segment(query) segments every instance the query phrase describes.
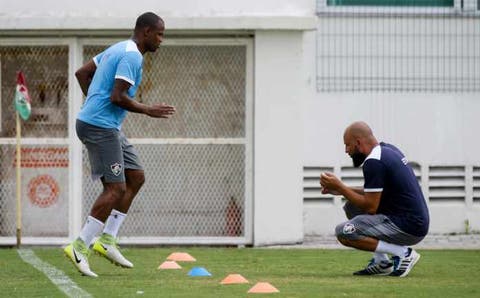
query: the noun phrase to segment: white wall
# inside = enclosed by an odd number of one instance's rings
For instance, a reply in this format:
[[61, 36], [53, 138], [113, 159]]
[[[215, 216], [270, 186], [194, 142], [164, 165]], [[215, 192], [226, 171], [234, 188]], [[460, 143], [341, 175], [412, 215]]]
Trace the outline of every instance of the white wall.
[[302, 103], [307, 82], [307, 77], [303, 67], [304, 57], [302, 32], [294, 31], [260, 31], [255, 34], [255, 87], [254, 170], [255, 179], [254, 192], [254, 245], [261, 245], [279, 243], [293, 243], [303, 241], [303, 227], [302, 216], [303, 208], [301, 191], [302, 187], [302, 133], [303, 128]]
[[[470, 230], [480, 230], [480, 204], [472, 201], [472, 190], [474, 183], [468, 175], [468, 169], [472, 166], [479, 166], [478, 152], [480, 152], [480, 145], [476, 128], [480, 126], [480, 119], [477, 114], [480, 109], [480, 94], [418, 94], [414, 93], [402, 94], [390, 93], [335, 94], [318, 94], [305, 105], [304, 165], [328, 166], [337, 167], [351, 165], [351, 160], [344, 152], [343, 136], [344, 128], [353, 121], [363, 120], [369, 123], [378, 139], [395, 144], [404, 152], [409, 160], [417, 162], [423, 167], [422, 185], [428, 200], [428, 166], [454, 165], [467, 166], [467, 172], [465, 186], [466, 201], [440, 202], [429, 202], [431, 217], [431, 233], [466, 232], [465, 220], [469, 220]], [[336, 223], [342, 222], [345, 218], [340, 208], [340, 201], [335, 201], [335, 205], [318, 202], [309, 202], [305, 203], [306, 234], [332, 234]]]
[[[343, 133], [346, 126], [357, 120], [363, 120], [369, 123], [378, 139], [395, 144], [405, 153], [408, 159], [419, 164], [422, 188], [428, 201], [431, 217], [430, 233], [458, 233], [480, 229], [480, 201], [472, 199], [478, 195], [479, 174], [471, 172], [478, 171], [480, 143], [476, 130], [480, 125], [480, 119], [477, 115], [480, 108], [479, 80], [480, 76], [480, 35], [479, 18], [445, 17], [404, 17], [400, 18], [343, 16], [319, 18], [317, 37], [305, 39], [309, 46], [316, 45], [316, 69], [310, 68], [311, 77], [315, 72], [320, 84], [310, 84], [304, 108], [304, 166], [333, 168], [338, 176], [342, 171], [342, 167], [351, 166], [351, 160], [344, 152]], [[333, 234], [335, 225], [345, 220], [341, 198], [337, 197], [332, 201], [317, 199], [305, 201], [304, 220], [306, 234]], [[453, 187], [442, 193], [454, 192], [463, 198], [429, 200], [432, 189], [440, 185]], [[431, 180], [432, 172], [431, 167], [455, 166], [466, 169], [452, 175], [447, 173], [435, 181]], [[381, 90], [373, 93], [367, 90]]]
[[476, 127], [480, 127], [480, 119], [477, 114], [480, 109], [480, 102], [478, 94], [472, 93], [463, 94], [375, 93], [360, 93], [356, 94], [342, 93], [332, 93], [328, 94], [319, 94], [313, 99], [306, 103], [306, 128], [304, 137], [305, 147], [304, 155], [306, 164], [312, 164], [351, 163], [348, 156], [344, 154], [343, 133], [346, 126], [356, 120], [363, 120], [369, 123], [373, 129], [378, 139], [397, 144], [411, 160], [431, 164], [451, 164], [480, 163], [477, 154], [480, 150], [480, 143], [476, 134]]
[[143, 0], [129, 1], [107, 0], [100, 1], [90, 0], [85, 0], [81, 2], [69, 0], [64, 1], [58, 0], [47, 0], [22, 2], [6, 0], [1, 0], [2, 13], [12, 14], [26, 16], [42, 16], [46, 15], [59, 16], [70, 15], [74, 16], [85, 15], [90, 15], [102, 17], [128, 16], [137, 14], [146, 11], [152, 11], [171, 16], [213, 16], [258, 15], [268, 16], [269, 15], [312, 15], [315, 9], [315, 2], [308, 0], [298, 0], [294, 1], [282, 0], [267, 0], [257, 1], [247, 0], [243, 1], [221, 0], [205, 0], [201, 1], [193, 0], [163, 1]]
[[139, 0], [134, 2], [109, 0], [103, 1], [86, 0], [81, 2], [75, 1], [46, 0], [42, 1], [29, 1], [27, 6], [25, 2], [6, 0], [0, 0], [1, 13], [0, 18], [0, 28], [7, 29], [51, 29], [55, 30], [64, 29], [90, 29], [94, 30], [109, 29], [130, 29], [133, 25], [136, 17], [146, 11], [153, 11], [164, 18], [167, 29], [195, 30], [200, 29], [233, 29], [278, 28], [289, 29], [300, 28], [313, 25], [315, 13], [315, 2], [310, 0], [289, 1], [285, 0], [277, 1], [273, 0], [257, 1], [248, 0], [244, 1], [229, 1], [213, 0], [199, 1], [193, 0], [167, 1]]
[[315, 81], [304, 69], [307, 63], [311, 67], [315, 52], [304, 51], [304, 31], [316, 29], [315, 1], [307, 0], [224, 1], [218, 0], [196, 1], [192, 0], [170, 1], [137, 0], [133, 5], [126, 1], [101, 1], [85, 0], [79, 5], [78, 1], [63, 1], [57, 0], [31, 1], [27, 4], [8, 0], [0, 0], [0, 35], [32, 34], [43, 35], [67, 35], [72, 37], [90, 35], [108, 36], [112, 34], [124, 34], [133, 28], [136, 17], [146, 11], [156, 12], [165, 19], [167, 35], [186, 32], [190, 35], [220, 31], [226, 34], [246, 34], [254, 36], [253, 71], [254, 116], [253, 123], [254, 136], [253, 153], [254, 178], [253, 185], [253, 245], [260, 245], [301, 242], [303, 238], [302, 159], [303, 102], [309, 79]]
[[[52, 32], [57, 35], [67, 31], [85, 35], [102, 30], [104, 35], [132, 29], [136, 16], [145, 11], [153, 11], [165, 18], [167, 33], [192, 34], [219, 31], [226, 33], [246, 32], [254, 36], [254, 207], [254, 245], [301, 242], [304, 221], [306, 233], [332, 234], [334, 225], [343, 219], [340, 199], [336, 198], [333, 203], [308, 202], [302, 215], [302, 166], [331, 166], [336, 168], [352, 164], [344, 152], [342, 137], [345, 126], [356, 120], [365, 120], [371, 125], [379, 139], [398, 145], [411, 160], [422, 164], [479, 165], [478, 154], [480, 147], [476, 130], [480, 125], [477, 115], [480, 103], [478, 93], [371, 93], [365, 92], [317, 93], [316, 75], [328, 74], [346, 75], [345, 61], [333, 61], [331, 70], [318, 68], [316, 55], [322, 55], [331, 61], [329, 55], [361, 55], [357, 49], [366, 50], [367, 60], [359, 60], [354, 69], [360, 70], [364, 64], [370, 64], [371, 69], [379, 69], [372, 59], [383, 56], [386, 47], [382, 44], [369, 49], [370, 39], [355, 38], [351, 47], [343, 47], [354, 52], [329, 52], [335, 44], [342, 44], [341, 38], [356, 37], [362, 28], [373, 34], [386, 28], [382, 23], [370, 23], [369, 18], [350, 20], [331, 18], [316, 19], [314, 0], [223, 1], [219, 0], [196, 1], [192, 0], [170, 1], [137, 0], [134, 6], [113, 0], [103, 1], [86, 0], [81, 2], [53, 0], [25, 2], [0, 0], [0, 35], [13, 35], [22, 32], [35, 30], [41, 34]], [[470, 40], [466, 34], [478, 34], [478, 27], [468, 27], [464, 21], [449, 20], [455, 27], [445, 24], [463, 34], [460, 40], [448, 32], [448, 41], [438, 34], [438, 24], [431, 18], [411, 19], [407, 26], [402, 25], [408, 19], [394, 18], [388, 28], [401, 34], [392, 51], [403, 56], [406, 49], [429, 54], [428, 47], [433, 42], [423, 40], [423, 34], [436, 36], [435, 45], [440, 49], [446, 41], [449, 47], [443, 47], [451, 55], [470, 55], [477, 52], [480, 39]], [[480, 230], [480, 206], [471, 202], [467, 205], [457, 202], [431, 206], [433, 232], [463, 231], [465, 217]], [[334, 43], [317, 44], [316, 26], [318, 21], [319, 29], [344, 35]], [[390, 70], [405, 69], [407, 75], [432, 75], [427, 71], [409, 72], [415, 65], [410, 62], [399, 66], [392, 62]], [[402, 38], [411, 34], [416, 35], [415, 39], [405, 42]], [[467, 44], [459, 48], [457, 40]], [[457, 70], [454, 62], [449, 68]]]

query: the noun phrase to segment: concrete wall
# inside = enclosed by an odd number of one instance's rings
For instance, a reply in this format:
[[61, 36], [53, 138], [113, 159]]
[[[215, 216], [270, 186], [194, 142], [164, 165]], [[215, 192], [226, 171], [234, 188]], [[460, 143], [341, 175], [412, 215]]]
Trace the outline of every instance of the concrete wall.
[[76, 1], [69, 0], [65, 1], [55, 0], [31, 1], [26, 3], [4, 0], [0, 1], [3, 13], [25, 17], [40, 16], [51, 16], [62, 18], [66, 15], [78, 16], [87, 15], [102, 17], [130, 16], [139, 14], [144, 11], [153, 11], [163, 15], [176, 16], [204, 16], [208, 17], [217, 16], [233, 16], [250, 15], [267, 16], [290, 15], [312, 15], [315, 10], [315, 2], [308, 0], [299, 0], [295, 1], [281, 0], [272, 0], [254, 1], [250, 0], [240, 1], [205, 0], [203, 1], [190, 0], [168, 1], [137, 0], [133, 3], [128, 1], [124, 1], [106, 0], [102, 1], [88, 0], [82, 1], [82, 6]]
[[123, 5], [118, 1], [99, 1], [87, 0], [83, 2], [51, 0], [26, 3], [0, 0], [0, 36], [16, 36], [21, 35], [38, 36], [47, 35], [76, 37], [81, 36], [103, 36], [128, 34], [133, 27], [136, 18], [141, 12], [152, 11], [163, 17], [166, 23], [167, 34], [181, 35], [186, 33], [190, 36], [212, 34], [216, 36], [229, 35], [253, 36], [254, 43], [253, 64], [253, 92], [254, 96], [253, 143], [253, 221], [252, 240], [254, 245], [301, 242], [303, 238], [303, 203], [301, 190], [302, 172], [302, 134], [303, 126], [302, 105], [307, 82], [304, 66], [311, 63], [312, 56], [307, 58], [304, 48], [304, 32], [316, 29], [315, 2], [310, 0], [290, 1], [282, 0], [250, 1], [222, 1], [218, 0], [196, 1], [163, 1], [141, 0]]
[[303, 124], [302, 105], [306, 83], [306, 74], [303, 68], [303, 58], [302, 34], [295, 31], [280, 32], [260, 31], [255, 35], [255, 57], [256, 61], [255, 76], [255, 148], [254, 156], [255, 164], [254, 239], [256, 245], [270, 244], [277, 242], [296, 242], [303, 240], [302, 205], [301, 192], [302, 152], [301, 148]]
[[464, 94], [434, 94], [366, 93], [360, 94], [336, 93], [334, 94], [320, 94], [311, 101], [306, 103], [306, 127], [304, 141], [306, 145], [304, 153], [306, 164], [331, 163], [351, 164], [350, 158], [344, 153], [343, 134], [344, 128], [350, 123], [356, 120], [365, 120], [371, 125], [378, 139], [397, 144], [412, 161], [429, 164], [472, 164], [479, 163], [477, 152], [480, 152], [480, 143], [476, 136], [475, 127], [480, 127], [480, 120], [476, 113], [480, 108], [479, 95], [474, 93]]
[[153, 11], [165, 19], [167, 29], [181, 29], [185, 30], [198, 29], [212, 29], [216, 30], [274, 28], [291, 29], [295, 27], [302, 27], [313, 20], [315, 9], [315, 2], [310, 0], [290, 1], [283, 0], [279, 1], [270, 0], [262, 1], [223, 1], [217, 0], [197, 1], [193, 0], [165, 1], [140, 0], [134, 2], [109, 0], [105, 1], [86, 0], [80, 5], [75, 1], [62, 1], [56, 0], [30, 1], [27, 6], [24, 2], [1, 0], [0, 29], [55, 29], [90, 29], [94, 30], [105, 29], [130, 29], [134, 23], [136, 16], [146, 11]]
[[[423, 40], [423, 35], [434, 36], [437, 47], [453, 55], [474, 55], [478, 50], [478, 39], [464, 38], [469, 34], [479, 37], [478, 28], [452, 18], [451, 23], [459, 27], [460, 39], [450, 28], [446, 40], [438, 32], [438, 23], [428, 17], [425, 22], [415, 17], [407, 26], [401, 25], [403, 18], [394, 18], [388, 28], [367, 18], [352, 20], [329, 18], [316, 19], [314, 0], [222, 1], [218, 0], [196, 1], [191, 0], [158, 2], [151, 0], [136, 0], [134, 6], [116, 1], [100, 1], [86, 0], [81, 2], [53, 0], [28, 2], [28, 6], [18, 1], [0, 0], [0, 35], [7, 36], [46, 34], [60, 36], [126, 34], [131, 29], [138, 14], [145, 11], [153, 11], [164, 17], [168, 34], [188, 34], [192, 36], [210, 34], [250, 35], [254, 39], [253, 68], [254, 119], [253, 244], [258, 245], [301, 242], [304, 230], [307, 234], [331, 234], [336, 223], [344, 219], [339, 198], [335, 198], [332, 203], [306, 202], [302, 217], [302, 166], [325, 166], [337, 169], [352, 164], [345, 154], [341, 136], [346, 125], [355, 120], [364, 120], [370, 123], [379, 139], [396, 144], [406, 153], [410, 160], [418, 162], [422, 167], [422, 185], [428, 193], [429, 165], [464, 165], [471, 175], [473, 165], [479, 165], [477, 154], [480, 148], [476, 130], [480, 123], [476, 115], [479, 108], [479, 93], [427, 92], [392, 92], [388, 93], [356, 92], [318, 92], [316, 76], [331, 73], [317, 65], [319, 52], [329, 56], [332, 46], [343, 43], [342, 39], [366, 30], [376, 36], [377, 30], [389, 28], [403, 38], [411, 34], [417, 36], [409, 42], [400, 38], [397, 43], [406, 45], [406, 50], [421, 51], [432, 42]], [[430, 202], [433, 233], [464, 232], [467, 218], [475, 230], [480, 228], [480, 205], [472, 199], [475, 180], [466, 174], [466, 202]], [[383, 43], [372, 47], [363, 43], [376, 40], [357, 38], [351, 46], [343, 48], [354, 52], [332, 53], [341, 56], [356, 55], [358, 49], [366, 50], [366, 55], [383, 55], [378, 50], [385, 50]], [[318, 46], [317, 26], [325, 32], [353, 28], [351, 32], [338, 32], [344, 35], [326, 47]], [[332, 69], [340, 76], [344, 75], [346, 61], [339, 60], [332, 64]], [[360, 59], [354, 68], [360, 70], [366, 63], [377, 69], [377, 63], [368, 56], [366, 61]], [[400, 65], [407, 75], [419, 73], [407, 71], [416, 64], [410, 62]], [[400, 60], [393, 58], [389, 70], [395, 70]], [[421, 75], [430, 75], [428, 66], [426, 71], [420, 70]], [[446, 66], [456, 70], [457, 63]], [[466, 43], [465, 47], [458, 47], [458, 42]], [[480, 69], [476, 65], [473, 69], [473, 74]], [[393, 52], [402, 56], [405, 51]], [[423, 30], [417, 35], [418, 27]]]
[[[342, 94], [319, 95], [305, 104], [305, 108], [304, 161], [305, 166], [320, 166], [338, 169], [343, 166], [351, 166], [351, 159], [344, 153], [343, 134], [344, 128], [350, 123], [357, 120], [363, 120], [369, 123], [378, 139], [395, 144], [404, 152], [409, 160], [419, 163], [423, 167], [421, 175], [423, 189], [428, 201], [429, 195], [429, 166], [466, 166], [465, 182], [459, 184], [465, 186], [464, 194], [465, 200], [461, 201], [455, 200], [429, 201], [432, 233], [461, 233], [466, 231], [465, 221], [469, 220], [470, 230], [480, 230], [480, 203], [472, 199], [475, 183], [468, 169], [480, 164], [477, 153], [480, 149], [480, 143], [476, 136], [475, 127], [480, 127], [480, 121], [476, 114], [480, 107], [479, 94], [473, 94], [400, 94], [389, 93], [379, 94]], [[340, 207], [342, 203], [338, 198], [333, 204], [319, 201], [310, 201], [305, 203], [305, 233], [310, 234], [333, 234], [335, 224], [346, 220]]]
[[[395, 144], [404, 152], [409, 160], [417, 163], [421, 185], [430, 207], [432, 233], [460, 233], [480, 230], [480, 203], [478, 191], [478, 169], [480, 162], [477, 153], [480, 147], [475, 128], [480, 126], [480, 118], [476, 116], [480, 106], [480, 55], [480, 18], [444, 17], [403, 17], [399, 18], [373, 17], [331, 17], [319, 17], [316, 38], [308, 38], [306, 42], [309, 48], [316, 47], [316, 69], [310, 68], [310, 77], [317, 76], [318, 81], [309, 85], [304, 108], [304, 167], [332, 168], [339, 176], [344, 167], [351, 167], [351, 160], [344, 152], [343, 133], [346, 126], [355, 120], [364, 120], [371, 125], [378, 139]], [[305, 234], [333, 234], [335, 225], [346, 219], [341, 208], [342, 202], [338, 197], [331, 200], [306, 200], [304, 206]]]

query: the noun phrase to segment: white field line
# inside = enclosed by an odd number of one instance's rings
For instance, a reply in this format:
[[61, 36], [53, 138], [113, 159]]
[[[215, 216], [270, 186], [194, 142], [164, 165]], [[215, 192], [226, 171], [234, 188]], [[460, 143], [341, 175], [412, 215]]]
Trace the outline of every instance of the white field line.
[[74, 282], [63, 272], [55, 267], [43, 261], [35, 255], [35, 253], [30, 249], [18, 249], [17, 251], [19, 255], [24, 261], [43, 273], [50, 279], [55, 286], [56, 286], [69, 297], [92, 297], [92, 295], [82, 289]]

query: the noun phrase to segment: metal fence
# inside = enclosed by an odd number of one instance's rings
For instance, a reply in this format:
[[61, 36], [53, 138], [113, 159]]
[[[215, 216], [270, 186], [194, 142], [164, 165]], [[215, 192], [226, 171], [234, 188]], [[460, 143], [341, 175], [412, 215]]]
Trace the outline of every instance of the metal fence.
[[[251, 99], [246, 83], [250, 78], [251, 42], [247, 39], [212, 38], [204, 40], [183, 39], [166, 42], [156, 53], [144, 55], [143, 79], [135, 99], [145, 103], [165, 102], [176, 106], [177, 114], [170, 119], [156, 119], [132, 113], [128, 115], [122, 129], [137, 149], [145, 167], [146, 183], [138, 195], [120, 232], [123, 241], [133, 243], [220, 243], [251, 244], [251, 149], [251, 132], [247, 123], [251, 109]], [[88, 157], [72, 130], [81, 97], [74, 79], [72, 71], [115, 41], [104, 39], [61, 39], [62, 45], [41, 45], [50, 41], [39, 38], [36, 45], [21, 45], [22, 40], [10, 40], [11, 45], [3, 46], [0, 42], [2, 127], [0, 133], [0, 162], [3, 170], [0, 176], [0, 243], [11, 243], [15, 233], [15, 122], [13, 100], [16, 70], [22, 70], [25, 74], [32, 99], [32, 118], [22, 124], [23, 131], [22, 170], [23, 235], [32, 243], [41, 242], [49, 243], [48, 238], [64, 242], [77, 235], [93, 203], [101, 191], [101, 183], [90, 179]], [[72, 189], [81, 189], [81, 195], [76, 194]]]
[[[68, 47], [63, 45], [49, 46], [44, 45], [32, 46], [0, 46], [0, 101], [1, 126], [0, 131], [0, 165], [1, 169], [0, 180], [0, 236], [15, 236], [16, 226], [16, 193], [15, 156], [16, 148], [14, 141], [16, 130], [15, 113], [13, 103], [17, 70], [23, 70], [28, 78], [30, 95], [34, 102], [34, 107], [30, 120], [21, 124], [22, 134], [25, 138], [22, 153], [23, 178], [21, 187], [23, 191], [22, 205], [23, 221], [23, 235], [41, 237], [68, 237], [68, 217], [64, 215], [68, 209], [68, 147], [64, 139], [67, 135], [68, 107]], [[55, 146], [49, 146], [45, 140], [54, 139]]]
[[437, 92], [441, 93], [456, 92], [480, 92], [480, 7], [477, 0], [454, 1], [448, 0], [317, 0], [318, 25], [317, 46], [317, 92]]

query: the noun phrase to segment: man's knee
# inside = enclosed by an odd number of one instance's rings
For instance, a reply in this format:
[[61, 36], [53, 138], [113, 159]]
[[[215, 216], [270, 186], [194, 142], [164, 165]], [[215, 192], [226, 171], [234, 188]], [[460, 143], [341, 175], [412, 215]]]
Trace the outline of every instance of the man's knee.
[[350, 221], [346, 221], [336, 226], [335, 231], [336, 236], [339, 242], [340, 242], [345, 245], [349, 246], [348, 244], [350, 240], [356, 240], [360, 237], [359, 236], [355, 227]]
[[119, 200], [122, 199], [126, 192], [126, 187], [125, 183], [111, 183], [105, 185], [105, 190], [103, 190], [107, 193], [107, 197], [111, 199], [114, 203], [115, 202]]
[[127, 182], [128, 186], [137, 190], [141, 188], [145, 182], [145, 178], [144, 171], [140, 170], [127, 170], [126, 173]]

